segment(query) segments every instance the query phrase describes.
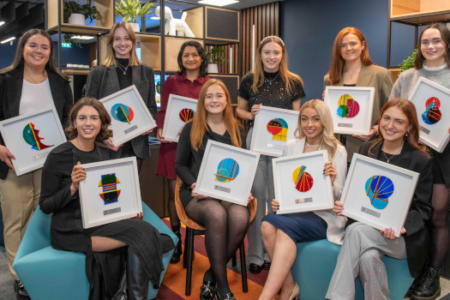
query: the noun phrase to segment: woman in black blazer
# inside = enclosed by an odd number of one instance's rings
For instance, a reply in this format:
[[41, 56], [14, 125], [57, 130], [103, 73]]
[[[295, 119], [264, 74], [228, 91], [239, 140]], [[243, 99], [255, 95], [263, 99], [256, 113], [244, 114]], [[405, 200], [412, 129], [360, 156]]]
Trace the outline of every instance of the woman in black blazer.
[[[155, 93], [154, 74], [153, 69], [140, 63], [136, 54], [136, 37], [130, 25], [124, 22], [114, 24], [107, 38], [107, 52], [106, 57], [101, 66], [97, 67], [90, 72], [87, 79], [86, 90], [86, 96], [92, 97], [100, 99], [129, 86], [134, 84], [139, 92], [154, 119], [156, 119], [156, 110]], [[149, 131], [124, 144], [117, 150], [107, 141], [112, 149], [120, 151], [120, 157], [136, 156], [138, 160], [138, 167], [140, 171], [144, 159], [148, 158], [149, 152], [148, 139], [148, 135], [152, 130]]]
[[[356, 275], [360, 277], [366, 299], [389, 299], [389, 288], [387, 284], [387, 276], [385, 267], [380, 258], [385, 255], [400, 259], [407, 259], [411, 275], [417, 277], [427, 261], [429, 248], [429, 235], [425, 223], [430, 220], [432, 211], [431, 203], [432, 185], [432, 166], [430, 158], [423, 145], [418, 144], [419, 135], [417, 115], [414, 105], [410, 101], [398, 98], [390, 99], [382, 108], [378, 129], [379, 138], [362, 144], [359, 152], [372, 158], [414, 171], [420, 174], [400, 237], [396, 237], [392, 228], [387, 228], [380, 231], [362, 223], [356, 222], [347, 227], [342, 248], [338, 257], [336, 266], [332, 276], [326, 297], [328, 299], [354, 299], [355, 288], [354, 281]], [[343, 208], [341, 201], [336, 201], [334, 210], [339, 216]]]
[[[8, 119], [22, 114], [31, 113], [51, 106], [55, 107], [63, 127], [66, 122], [69, 111], [73, 103], [73, 97], [68, 80], [57, 71], [53, 56], [54, 50], [51, 38], [45, 31], [38, 29], [31, 29], [23, 34], [18, 44], [14, 60], [10, 66], [0, 70], [0, 120]], [[41, 169], [19, 176], [9, 170], [14, 168], [10, 160], [15, 157], [4, 144], [3, 138], [0, 136], [0, 191], [3, 199], [1, 204], [5, 236], [5, 244], [8, 260], [9, 268], [16, 281], [16, 291], [21, 295], [26, 295], [26, 291], [12, 268], [12, 264], [30, 218], [39, 201], [41, 182]]]

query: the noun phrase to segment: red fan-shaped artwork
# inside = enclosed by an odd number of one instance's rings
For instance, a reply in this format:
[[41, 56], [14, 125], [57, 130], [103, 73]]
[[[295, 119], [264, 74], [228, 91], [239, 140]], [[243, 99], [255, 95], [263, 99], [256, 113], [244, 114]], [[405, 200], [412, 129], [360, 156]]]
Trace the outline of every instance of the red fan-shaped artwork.
[[305, 166], [302, 166], [295, 169], [292, 175], [292, 178], [296, 189], [301, 192], [306, 192], [310, 190], [312, 188], [313, 184], [313, 179], [311, 175], [307, 172], [306, 171], [305, 172], [306, 168]]

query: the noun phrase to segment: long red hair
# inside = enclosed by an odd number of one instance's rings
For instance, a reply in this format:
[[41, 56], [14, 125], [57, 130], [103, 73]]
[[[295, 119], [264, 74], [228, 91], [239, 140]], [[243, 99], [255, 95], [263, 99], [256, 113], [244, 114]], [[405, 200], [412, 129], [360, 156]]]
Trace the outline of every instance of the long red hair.
[[[396, 107], [400, 109], [406, 116], [411, 127], [405, 139], [411, 146], [423, 152], [427, 152], [426, 147], [419, 144], [419, 125], [417, 117], [417, 113], [414, 104], [410, 101], [405, 99], [399, 98], [393, 98], [383, 105], [380, 116], [380, 121], [383, 115], [386, 110], [392, 107]], [[369, 147], [369, 153], [373, 155], [372, 151], [375, 146], [381, 144], [384, 140], [380, 130], [380, 126], [378, 126], [378, 136], [374, 143]], [[378, 125], [381, 123], [378, 121]]]
[[363, 65], [367, 66], [373, 64], [370, 57], [366, 40], [364, 36], [360, 30], [354, 27], [345, 27], [338, 33], [333, 44], [330, 68], [328, 72], [330, 82], [333, 84], [339, 83], [341, 79], [345, 62], [341, 55], [341, 47], [342, 41], [347, 34], [353, 34], [357, 36], [364, 48], [361, 54], [361, 61]]
[[209, 79], [203, 86], [199, 95], [196, 112], [192, 120], [192, 126], [190, 136], [191, 144], [196, 152], [202, 144], [204, 135], [207, 129], [207, 112], [205, 108], [205, 100], [208, 88], [213, 85], [219, 85], [225, 93], [227, 104], [223, 112], [224, 123], [231, 138], [232, 145], [239, 147], [241, 147], [242, 143], [240, 132], [240, 128], [241, 126], [239, 122], [234, 116], [230, 97], [228, 89], [222, 81], [217, 79]]

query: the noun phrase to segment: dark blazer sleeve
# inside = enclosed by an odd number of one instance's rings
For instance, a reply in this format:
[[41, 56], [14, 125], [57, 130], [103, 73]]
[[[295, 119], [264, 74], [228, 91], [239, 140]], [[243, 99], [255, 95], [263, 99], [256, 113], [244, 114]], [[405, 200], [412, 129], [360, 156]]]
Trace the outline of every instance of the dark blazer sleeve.
[[191, 172], [190, 164], [192, 159], [192, 150], [190, 138], [191, 127], [192, 123], [188, 123], [183, 129], [180, 136], [177, 147], [175, 165], [176, 172], [178, 176], [182, 179], [183, 183], [189, 186], [196, 182], [196, 178]]
[[87, 78], [85, 95], [89, 97], [93, 97], [97, 99], [101, 98], [100, 97], [101, 79], [104, 73], [105, 69], [104, 67], [100, 66], [97, 67], [90, 71]]
[[148, 83], [148, 87], [149, 89], [146, 103], [149, 110], [153, 118], [156, 120], [157, 108], [156, 102], [155, 99], [155, 88], [154, 73], [153, 69], [147, 66], [145, 66], [146, 70]]
[[65, 128], [68, 124], [69, 113], [71, 108], [73, 104], [73, 96], [71, 88], [69, 82], [65, 80], [64, 95], [64, 100], [65, 100], [63, 109], [61, 123], [62, 121], [63, 128]]

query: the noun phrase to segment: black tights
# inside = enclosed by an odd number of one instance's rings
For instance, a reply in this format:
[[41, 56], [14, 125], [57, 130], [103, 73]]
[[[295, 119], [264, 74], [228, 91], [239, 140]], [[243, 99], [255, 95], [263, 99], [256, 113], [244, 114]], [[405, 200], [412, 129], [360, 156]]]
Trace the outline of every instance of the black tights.
[[450, 189], [443, 184], [434, 184], [433, 187], [432, 201], [433, 211], [432, 219], [433, 229], [433, 240], [434, 248], [433, 246], [432, 265], [433, 267], [437, 268], [441, 267], [445, 260], [447, 254], [449, 250], [449, 241], [448, 218], [448, 214], [450, 198]]
[[240, 245], [246, 233], [249, 219], [249, 215], [247, 207], [235, 204], [224, 202], [209, 198], [200, 200], [195, 198], [188, 203], [186, 210], [187, 215], [195, 221], [206, 228], [205, 241], [205, 246], [212, 270], [214, 274], [218, 287], [222, 289], [229, 288], [227, 280], [226, 267], [226, 263], [234, 254], [236, 250]]
[[171, 226], [174, 231], [179, 231], [180, 225], [180, 221], [177, 214], [175, 204], [175, 200], [174, 196], [175, 192], [176, 180], [168, 179], [167, 178], [168, 183], [169, 193], [168, 206], [170, 221]]

